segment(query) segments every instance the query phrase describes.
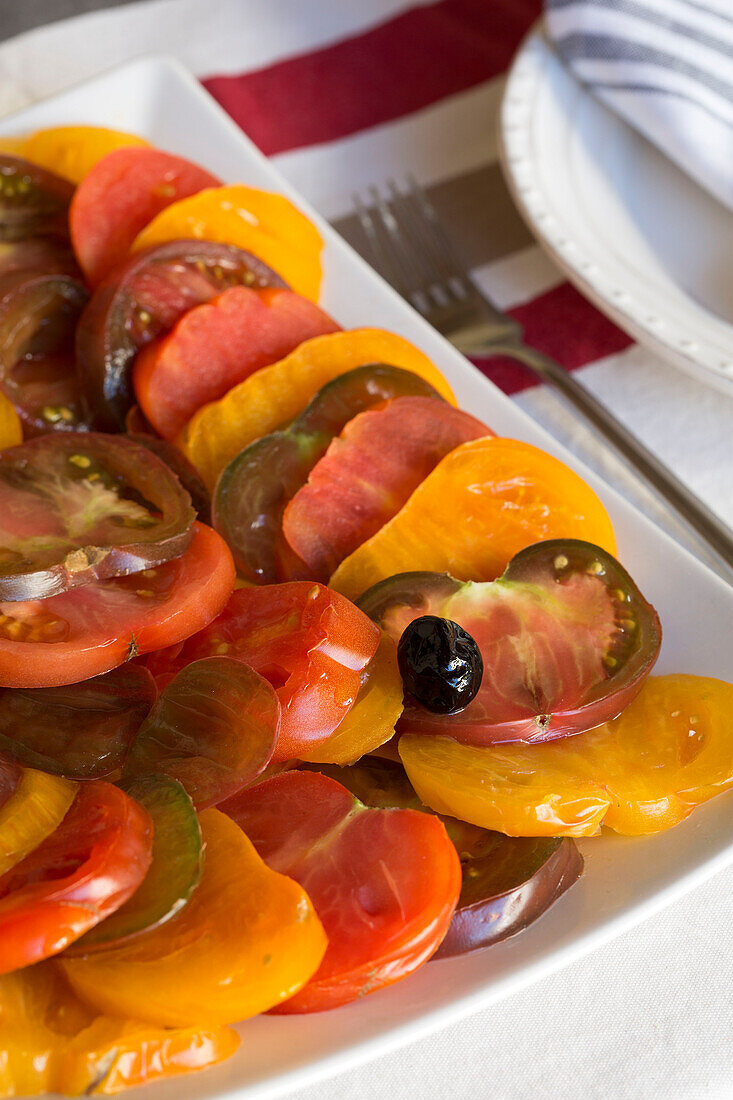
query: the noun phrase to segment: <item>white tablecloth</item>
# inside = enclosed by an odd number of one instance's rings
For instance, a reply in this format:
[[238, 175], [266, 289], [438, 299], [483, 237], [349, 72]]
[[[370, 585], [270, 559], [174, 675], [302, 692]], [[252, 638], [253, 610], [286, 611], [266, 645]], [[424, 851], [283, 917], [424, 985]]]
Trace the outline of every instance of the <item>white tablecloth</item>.
[[[495, 45], [513, 18], [528, 25], [539, 0], [446, 0], [432, 4], [393, 0], [145, 0], [41, 27], [0, 44], [0, 111], [13, 109], [135, 55], [156, 50], [175, 54], [201, 77], [262, 73], [231, 93], [257, 137], [283, 170], [329, 218], [347, 215], [353, 189], [411, 170], [446, 199], [461, 194], [464, 211], [473, 201], [484, 232], [471, 241], [477, 276], [503, 306], [538, 315], [565, 294], [561, 276], [531, 240], [509, 207], [496, 168], [494, 117], [508, 60]], [[728, 870], [658, 916], [575, 965], [429, 1039], [297, 1094], [303, 1100], [367, 1096], [373, 1100], [468, 1098], [583, 1100], [596, 1096], [618, 1100], [725, 1100], [733, 1096], [733, 954], [733, 870]], [[568, 356], [587, 384], [704, 499], [733, 524], [733, 401], [692, 381], [588, 316], [588, 306], [572, 297], [569, 309], [592, 335]], [[674, 533], [676, 527], [551, 395], [534, 388], [516, 396], [528, 410]], [[297, 117], [284, 127], [247, 98], [253, 88], [272, 88], [292, 104], [292, 80], [303, 80], [303, 99], [321, 113], [299, 142]], [[378, 82], [396, 79], [376, 56], [389, 38], [421, 41], [425, 19], [427, 49], [445, 42], [447, 72], [428, 54], [412, 59], [388, 96], [379, 96]], [[24, 26], [104, 4], [24, 0]], [[343, 103], [325, 103], [329, 80], [337, 80]], [[496, 232], [483, 225], [493, 208], [497, 210]], [[419, 66], [436, 69], [434, 89]], [[486, 32], [493, 7], [498, 35]], [[485, 202], [475, 189], [486, 186]]]

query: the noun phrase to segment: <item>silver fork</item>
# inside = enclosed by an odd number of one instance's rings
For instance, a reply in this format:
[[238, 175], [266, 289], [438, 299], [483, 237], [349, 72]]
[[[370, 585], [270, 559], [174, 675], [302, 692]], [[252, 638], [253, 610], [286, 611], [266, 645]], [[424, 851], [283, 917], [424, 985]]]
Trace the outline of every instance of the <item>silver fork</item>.
[[428, 197], [410, 176], [404, 189], [391, 180], [387, 184], [388, 195], [370, 187], [370, 202], [354, 196], [355, 210], [367, 241], [372, 264], [425, 319], [466, 355], [490, 355], [512, 358], [557, 391], [594, 426], [637, 474], [674, 509], [679, 518], [708, 546], [720, 564], [719, 573], [733, 583], [733, 532], [660, 462], [622, 423], [562, 366], [525, 343], [520, 325], [497, 309], [479, 290], [459, 260]]

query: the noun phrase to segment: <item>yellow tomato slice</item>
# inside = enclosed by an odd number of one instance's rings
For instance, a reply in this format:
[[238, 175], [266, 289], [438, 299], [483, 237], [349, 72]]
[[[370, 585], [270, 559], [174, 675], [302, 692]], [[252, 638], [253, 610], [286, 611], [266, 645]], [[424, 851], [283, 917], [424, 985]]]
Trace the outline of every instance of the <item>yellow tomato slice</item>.
[[455, 399], [449, 385], [427, 356], [401, 337], [380, 329], [360, 329], [333, 333], [306, 341], [285, 358], [256, 372], [218, 401], [206, 405], [192, 418], [179, 439], [179, 446], [198, 470], [207, 486], [212, 489], [225, 466], [248, 445], [294, 419], [322, 386], [344, 373], [369, 363], [385, 363], [411, 371], [426, 380], [447, 400], [455, 405]]
[[4, 394], [0, 392], [0, 450], [22, 443], [23, 437], [21, 421], [12, 403]]
[[133, 251], [166, 241], [184, 238], [212, 241], [233, 245], [253, 253], [277, 272], [293, 290], [317, 302], [321, 279], [321, 260], [322, 240], [317, 228], [283, 195], [238, 184], [204, 190], [172, 204], [158, 214], [138, 236], [133, 245]]
[[47, 962], [0, 977], [0, 1034], [3, 1040], [0, 1055], [0, 1096], [31, 1096], [48, 1092], [70, 1095], [112, 1095], [124, 1088], [175, 1076], [218, 1063], [236, 1050], [240, 1038], [230, 1027], [218, 1026], [168, 1030], [131, 1020], [99, 1016], [77, 998], [54, 962]]
[[341, 563], [329, 582], [331, 587], [355, 600], [374, 583], [400, 572], [416, 570], [447, 572], [461, 580], [492, 580], [499, 576], [515, 553], [536, 542], [560, 537], [587, 540], [615, 554], [615, 541], [610, 519], [596, 494], [578, 475], [552, 456], [526, 443], [492, 436], [461, 445], [444, 458], [418, 488], [396, 516]]
[[388, 635], [383, 633], [377, 652], [362, 674], [362, 685], [354, 705], [331, 737], [302, 759], [315, 763], [351, 764], [365, 754], [373, 751], [385, 743], [394, 735], [396, 723], [403, 711], [403, 686], [397, 663], [397, 643]]
[[125, 146], [145, 146], [150, 144], [138, 136], [101, 127], [79, 125], [59, 127], [37, 131], [23, 141], [18, 151], [19, 155], [75, 183], [79, 183], [95, 164], [110, 152]]
[[651, 677], [631, 704], [617, 719], [577, 736], [537, 745], [505, 744], [482, 748], [460, 744], [447, 736], [404, 735], [399, 742], [400, 757], [419, 797], [432, 809], [512, 836], [595, 836], [602, 823], [625, 835], [654, 833], [680, 823], [698, 805], [733, 786], [733, 685], [716, 679], [687, 675]]
[[33, 850], [60, 824], [75, 796], [79, 784], [30, 768], [24, 768], [19, 786], [0, 810], [0, 875], [4, 874]]
[[101, 1012], [130, 1017], [161, 1025], [181, 1027], [239, 1021], [265, 1011], [298, 992], [319, 966], [328, 940], [305, 892], [296, 882], [267, 868], [244, 833], [224, 814], [211, 808], [200, 815], [205, 851], [204, 875], [191, 900], [178, 917], [123, 947], [61, 963], [77, 995]]

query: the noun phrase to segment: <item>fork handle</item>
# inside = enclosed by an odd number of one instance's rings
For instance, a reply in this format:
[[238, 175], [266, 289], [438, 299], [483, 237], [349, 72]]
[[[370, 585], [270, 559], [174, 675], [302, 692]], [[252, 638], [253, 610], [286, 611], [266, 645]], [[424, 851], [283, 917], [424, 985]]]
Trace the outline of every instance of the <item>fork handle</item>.
[[[733, 531], [709, 509], [651, 452], [573, 376], [557, 363], [529, 346], [512, 344], [503, 345], [492, 344], [482, 348], [480, 354], [507, 357], [518, 361], [556, 390], [595, 427], [603, 434], [616, 451], [647, 484], [672, 507], [687, 527], [697, 534], [714, 554], [721, 566], [719, 571], [729, 583], [733, 583]], [[478, 348], [474, 347], [473, 354], [479, 354]]]

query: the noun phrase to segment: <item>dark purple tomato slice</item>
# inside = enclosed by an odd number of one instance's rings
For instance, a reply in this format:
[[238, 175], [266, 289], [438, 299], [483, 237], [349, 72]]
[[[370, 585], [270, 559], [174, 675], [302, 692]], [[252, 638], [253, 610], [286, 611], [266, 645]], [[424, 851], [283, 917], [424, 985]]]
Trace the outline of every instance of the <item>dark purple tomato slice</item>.
[[164, 689], [141, 727], [129, 753], [124, 772], [125, 777], [158, 773], [169, 775], [179, 780], [199, 810], [218, 803], [234, 794], [257, 778], [269, 763], [274, 751], [280, 727], [280, 703], [273, 687], [248, 665], [229, 657], [207, 657], [185, 666]]
[[376, 584], [362, 596], [358, 605], [392, 636], [398, 639], [409, 622], [426, 613], [453, 620], [469, 632], [478, 644], [485, 668], [479, 693], [461, 713], [446, 716], [431, 713], [413, 702], [407, 704], [399, 725], [400, 732], [444, 734], [469, 744], [487, 745], [505, 741], [539, 742], [580, 733], [616, 717], [636, 695], [657, 659], [661, 643], [661, 627], [658, 615], [617, 560], [595, 545], [577, 540], [550, 540], [527, 547], [512, 559], [501, 578], [493, 582], [460, 582], [444, 575], [403, 574]]
[[171, 443], [148, 432], [139, 432], [127, 431], [127, 438], [149, 450], [166, 464], [176, 476], [184, 489], [189, 495], [198, 519], [207, 525], [211, 525], [211, 501], [209, 493], [194, 466], [178, 448]]
[[89, 295], [81, 282], [67, 274], [19, 269], [0, 275], [0, 385], [17, 410], [26, 435], [35, 435], [55, 429], [77, 430], [86, 426], [74, 358], [74, 342], [76, 325]]
[[188, 495], [170, 469], [146, 448], [127, 438], [96, 433], [53, 433], [0, 452], [0, 600], [7, 601], [42, 599], [93, 581], [140, 572], [181, 555], [191, 542], [195, 517]]
[[108, 778], [120, 772], [128, 749], [157, 696], [156, 684], [147, 669], [139, 665], [128, 664], [105, 674], [65, 687], [30, 689], [0, 689], [0, 752], [21, 764], [73, 780], [86, 780]]
[[[437, 815], [443, 823], [461, 861], [462, 885], [458, 904], [447, 933], [434, 957], [438, 958], [467, 952], [495, 944], [524, 929], [546, 911], [578, 878], [583, 868], [583, 858], [571, 839], [511, 837], [443, 815]], [[402, 766], [384, 759], [366, 757], [353, 766], [315, 765], [310, 767], [340, 782], [365, 805], [381, 809], [394, 808], [419, 810], [429, 813], [413, 789]]]
[[9, 799], [10, 799], [17, 789], [20, 783], [22, 775], [22, 770], [20, 766], [13, 761], [0, 756], [0, 810]]
[[140, 251], [110, 273], [95, 291], [79, 323], [76, 344], [78, 367], [86, 401], [95, 427], [104, 430], [124, 430], [126, 414], [135, 401], [131, 380], [132, 364], [139, 350], [171, 329], [187, 310], [213, 299], [229, 287], [242, 285], [254, 288], [285, 287], [284, 281], [257, 257], [233, 246], [197, 240], [177, 240]]
[[61, 238], [38, 236], [10, 242], [0, 242], [0, 276], [22, 271], [31, 271], [41, 274], [64, 274], [81, 281], [82, 276], [70, 244]]
[[282, 518], [286, 505], [306, 482], [312, 469], [325, 453], [331, 441], [354, 416], [379, 403], [401, 396], [423, 396], [443, 401], [436, 390], [422, 378], [409, 371], [385, 364], [368, 364], [341, 375], [321, 388], [289, 428], [272, 433], [248, 446], [222, 472], [217, 485], [214, 502], [214, 526], [230, 545], [240, 574], [255, 582], [266, 584], [282, 581], [313, 578], [313, 573], [288, 545], [282, 530]]
[[68, 238], [68, 208], [75, 189], [70, 182], [24, 159], [0, 153], [0, 241], [16, 241], [27, 237], [51, 235]]
[[169, 776], [151, 775], [122, 781], [119, 786], [149, 813], [154, 827], [151, 865], [139, 888], [121, 907], [77, 941], [66, 952], [66, 956], [77, 956], [112, 947], [117, 947], [171, 919], [185, 906], [199, 883], [203, 869], [203, 841], [197, 815], [190, 797], [179, 782]]

